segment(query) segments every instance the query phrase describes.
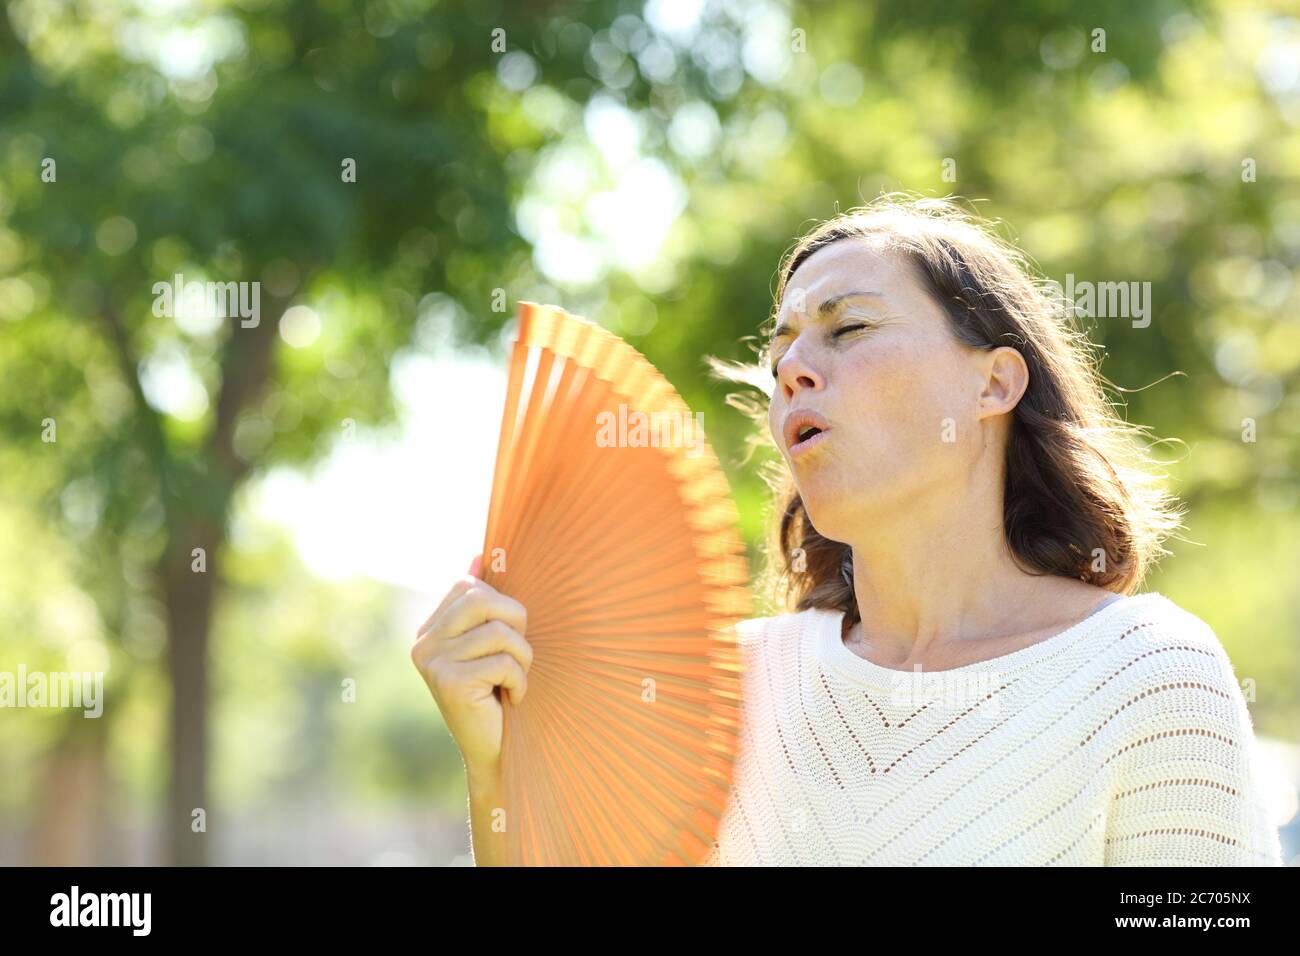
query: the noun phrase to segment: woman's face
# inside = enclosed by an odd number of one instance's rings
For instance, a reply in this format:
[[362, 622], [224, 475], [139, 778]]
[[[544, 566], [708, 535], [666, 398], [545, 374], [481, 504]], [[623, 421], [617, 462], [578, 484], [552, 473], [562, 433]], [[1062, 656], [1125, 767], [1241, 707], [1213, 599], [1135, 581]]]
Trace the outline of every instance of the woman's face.
[[[885, 521], [945, 499], [971, 476], [984, 444], [980, 396], [987, 385], [988, 353], [957, 342], [942, 309], [925, 291], [913, 264], [874, 239], [840, 239], [810, 256], [789, 279], [779, 310], [769, 353], [776, 375], [768, 422], [815, 528], [830, 540], [851, 541], [857, 529], [888, 526]], [[799, 448], [784, 434], [789, 415], [805, 411], [820, 415], [825, 432]]]

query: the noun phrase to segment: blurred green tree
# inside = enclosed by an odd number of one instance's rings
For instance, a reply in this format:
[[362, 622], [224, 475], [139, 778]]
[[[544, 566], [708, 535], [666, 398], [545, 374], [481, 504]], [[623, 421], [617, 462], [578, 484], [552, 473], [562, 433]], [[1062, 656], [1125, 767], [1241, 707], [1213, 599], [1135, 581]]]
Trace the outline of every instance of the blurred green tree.
[[[1262, 529], [1295, 505], [1300, 237], [1300, 87], [1293, 71], [1296, 19], [1226, 2], [1138, 4], [1106, 0], [1082, 12], [1053, 0], [1016, 4], [710, 2], [702, 6], [625, 2], [454, 5], [427, 0], [235, 0], [155, 15], [142, 8], [10, 1], [0, 22], [0, 473], [10, 502], [36, 502], [74, 550], [77, 574], [111, 636], [128, 638], [141, 601], [162, 607], [172, 692], [168, 837], [173, 862], [202, 863], [205, 843], [191, 832], [191, 810], [208, 806], [209, 634], [224, 583], [229, 521], [241, 488], [272, 464], [305, 464], [356, 426], [390, 417], [388, 360], [404, 346], [496, 341], [518, 298], [553, 299], [624, 334], [680, 387], [729, 463], [746, 427], [702, 376], [704, 355], [737, 356], [737, 340], [760, 332], [779, 255], [806, 222], [894, 188], [992, 198], [981, 211], [1009, 222], [1050, 279], [1152, 282], [1152, 323], [1092, 322], [1111, 380], [1136, 389], [1181, 370], [1187, 377], [1131, 395], [1131, 417], [1203, 449], [1186, 467], [1184, 495], [1219, 502], [1220, 528], [1245, 515]], [[260, 283], [261, 319], [154, 315], [154, 285], [185, 279]], [[1267, 619], [1259, 661], [1294, 668], [1294, 593], [1259, 584], [1261, 601], [1233, 627]], [[658, 189], [641, 208], [666, 224], [661, 245], [640, 265], [613, 240], [644, 228], [607, 200], [635, 199], [647, 184]], [[1214, 560], [1271, 585], [1288, 552], [1240, 544]], [[761, 482], [732, 465], [747, 535], [757, 539], [763, 518]], [[1242, 441], [1246, 419], [1261, 437]]]
[[[367, 13], [347, 5], [294, 2], [195, 14], [187, 57], [167, 47], [183, 40], [138, 10], [13, 4], [0, 22], [0, 214], [11, 319], [0, 338], [0, 429], [24, 461], [29, 488], [66, 522], [70, 486], [86, 504], [93, 530], [81, 553], [84, 577], [114, 631], [112, 609], [129, 591], [135, 562], [147, 566], [165, 612], [171, 705], [170, 860], [187, 865], [204, 862], [206, 843], [191, 830], [192, 812], [208, 805], [209, 635], [232, 504], [241, 485], [270, 464], [304, 462], [359, 423], [381, 422], [390, 412], [387, 359], [410, 339], [421, 290], [441, 289], [484, 310], [526, 253], [511, 225], [506, 168], [474, 101], [495, 59], [489, 29], [515, 29], [517, 14], [394, 7]], [[200, 314], [187, 321], [155, 314], [155, 287], [179, 274], [187, 281], [260, 282], [260, 322]], [[290, 303], [326, 297], [330, 308], [283, 317]], [[40, 441], [45, 419], [55, 421], [55, 442]]]

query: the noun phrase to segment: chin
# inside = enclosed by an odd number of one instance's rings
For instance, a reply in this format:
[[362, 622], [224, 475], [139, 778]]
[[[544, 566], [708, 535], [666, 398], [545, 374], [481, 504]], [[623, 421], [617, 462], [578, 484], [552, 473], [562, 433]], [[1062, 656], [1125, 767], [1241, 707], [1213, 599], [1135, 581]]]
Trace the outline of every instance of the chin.
[[824, 490], [813, 488], [800, 488], [800, 494], [804, 507], [813, 526], [820, 535], [831, 540], [843, 541], [853, 523], [849, 520], [851, 511], [847, 493], [829, 493]]
[[[830, 476], [817, 477], [811, 476], [796, 483], [804, 507], [813, 526], [820, 535], [831, 540], [845, 542], [852, 538], [853, 531], [881, 520], [882, 502], [891, 497], [879, 483], [869, 481], [866, 476], [860, 475], [848, 482], [829, 480]], [[894, 509], [901, 505], [895, 502]], [[871, 512], [877, 513], [874, 519]]]

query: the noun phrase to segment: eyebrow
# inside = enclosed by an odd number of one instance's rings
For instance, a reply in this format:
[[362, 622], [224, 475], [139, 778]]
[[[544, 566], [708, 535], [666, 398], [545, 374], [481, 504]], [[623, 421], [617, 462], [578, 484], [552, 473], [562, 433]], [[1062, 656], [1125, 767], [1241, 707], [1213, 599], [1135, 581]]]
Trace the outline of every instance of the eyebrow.
[[[857, 297], [869, 297], [883, 300], [884, 296], [880, 292], [861, 290], [856, 290], [843, 293], [829, 298], [820, 303], [817, 310], [819, 318], [826, 319], [842, 306], [846, 300]], [[794, 330], [782, 321], [774, 331], [771, 338], [773, 341], [785, 335], [792, 334]]]

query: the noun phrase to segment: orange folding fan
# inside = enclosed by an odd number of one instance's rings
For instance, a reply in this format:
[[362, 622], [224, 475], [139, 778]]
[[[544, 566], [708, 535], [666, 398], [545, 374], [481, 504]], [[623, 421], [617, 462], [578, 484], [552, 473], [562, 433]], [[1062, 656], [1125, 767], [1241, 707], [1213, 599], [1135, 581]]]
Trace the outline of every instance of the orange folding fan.
[[507, 860], [511, 865], [692, 865], [702, 861], [714, 840], [731, 785], [740, 715], [740, 659], [733, 625], [750, 613], [747, 566], [728, 484], [695, 416], [663, 376], [642, 355], [613, 333], [555, 307], [522, 302], [511, 360], [483, 553], [482, 580], [524, 604], [533, 656], [525, 699], [515, 707], [504, 692], [503, 787]]

